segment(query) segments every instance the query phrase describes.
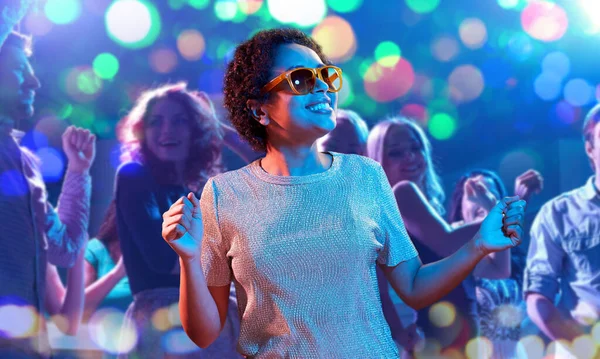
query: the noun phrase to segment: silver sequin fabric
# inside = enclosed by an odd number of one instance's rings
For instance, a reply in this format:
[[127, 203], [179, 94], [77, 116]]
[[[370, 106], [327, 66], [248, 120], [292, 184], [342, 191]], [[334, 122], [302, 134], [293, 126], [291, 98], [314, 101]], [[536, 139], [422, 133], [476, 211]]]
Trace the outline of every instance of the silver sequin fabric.
[[303, 176], [275, 176], [264, 171], [258, 160], [238, 170], [221, 174], [208, 181], [201, 198], [204, 233], [201, 256], [203, 269], [209, 286], [225, 286], [233, 279], [236, 287], [241, 321], [238, 351], [250, 358], [395, 358], [399, 355], [382, 312], [376, 276], [376, 263], [393, 266], [417, 256], [417, 252], [408, 236], [387, 178], [379, 164], [362, 156], [331, 153], [333, 160], [331, 167], [324, 172]]

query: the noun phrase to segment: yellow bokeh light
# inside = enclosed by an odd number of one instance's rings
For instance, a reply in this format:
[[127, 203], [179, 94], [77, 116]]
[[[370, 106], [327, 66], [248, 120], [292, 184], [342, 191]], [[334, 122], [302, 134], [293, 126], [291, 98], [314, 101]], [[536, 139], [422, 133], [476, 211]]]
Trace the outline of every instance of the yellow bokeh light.
[[456, 319], [456, 310], [453, 304], [445, 301], [434, 304], [429, 311], [429, 319], [435, 326], [440, 327], [449, 327]]
[[589, 335], [583, 335], [578, 337], [573, 340], [572, 349], [575, 356], [579, 359], [591, 359], [596, 358], [596, 354], [598, 353], [598, 349], [596, 344], [593, 338]]
[[238, 6], [239, 8], [244, 14], [249, 15], [253, 14], [260, 10], [263, 5], [263, 0], [237, 0]]
[[466, 356], [470, 359], [491, 359], [493, 356], [493, 344], [488, 338], [484, 337], [477, 337], [470, 340], [465, 348], [465, 352]]
[[195, 61], [201, 58], [204, 53], [205, 49], [205, 42], [204, 38], [202, 34], [196, 30], [191, 29], [181, 32], [177, 39], [177, 47], [179, 51], [183, 58], [189, 61]]
[[0, 307], [0, 332], [4, 332], [9, 338], [27, 338], [37, 333], [40, 320], [36, 310], [31, 306], [7, 305]]
[[164, 307], [157, 310], [153, 313], [151, 320], [153, 325], [157, 330], [161, 331], [165, 331], [171, 328], [172, 324], [169, 318], [169, 311], [168, 307]]
[[325, 55], [335, 62], [344, 62], [353, 56], [356, 50], [356, 40], [354, 32], [349, 22], [338, 16], [329, 16], [322, 21], [312, 32], [312, 36], [318, 44], [322, 46], [323, 51]]

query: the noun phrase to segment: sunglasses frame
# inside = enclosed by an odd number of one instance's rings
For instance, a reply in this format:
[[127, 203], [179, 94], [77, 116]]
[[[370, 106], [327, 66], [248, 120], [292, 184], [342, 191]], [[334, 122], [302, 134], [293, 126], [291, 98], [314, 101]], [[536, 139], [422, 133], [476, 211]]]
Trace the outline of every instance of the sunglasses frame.
[[333, 68], [337, 75], [339, 75], [340, 83], [339, 87], [335, 90], [328, 89], [328, 92], [339, 92], [343, 85], [342, 69], [336, 66], [330, 65], [326, 65], [321, 67], [317, 68], [300, 67], [289, 70], [281, 74], [273, 79], [263, 87], [261, 91], [263, 94], [271, 91], [285, 79], [286, 79], [291, 90], [295, 95], [304, 95], [310, 93], [314, 89], [314, 85], [310, 91], [306, 93], [302, 93], [296, 90], [291, 78], [291, 74], [296, 71], [303, 70], [307, 70], [311, 72], [316, 86], [316, 77], [323, 81], [327, 83], [323, 78], [321, 74], [322, 70], [326, 68]]

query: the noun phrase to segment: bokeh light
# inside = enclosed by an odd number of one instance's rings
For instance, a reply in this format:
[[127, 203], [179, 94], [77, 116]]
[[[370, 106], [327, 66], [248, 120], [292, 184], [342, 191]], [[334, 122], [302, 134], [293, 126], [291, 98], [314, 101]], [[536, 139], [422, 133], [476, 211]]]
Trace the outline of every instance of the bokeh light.
[[267, 0], [267, 5], [270, 13], [274, 19], [283, 24], [294, 24], [303, 27], [308, 27], [313, 26], [321, 22], [325, 17], [327, 12], [327, 8], [324, 0]]
[[595, 35], [600, 33], [600, 19], [597, 14], [600, 14], [600, 3], [596, 0], [578, 0], [578, 4], [582, 11], [581, 11], [587, 18], [588, 16], [588, 21], [584, 24], [585, 28], [585, 33], [589, 35]]
[[351, 79], [347, 74], [343, 74], [343, 84], [342, 88], [338, 93], [338, 108], [348, 106], [352, 104], [355, 98], [353, 90], [353, 83]]
[[53, 29], [53, 24], [43, 13], [39, 12], [30, 12], [25, 18], [23, 22], [25, 28], [27, 32], [34, 36], [42, 36], [47, 34]]
[[122, 46], [135, 49], [145, 47], [151, 45], [155, 41], [159, 34], [161, 29], [161, 23], [159, 14], [155, 7], [149, 2], [138, 0], [116, 0], [107, 11], [105, 17], [105, 21], [108, 34], [111, 39]]
[[423, 125], [427, 125], [429, 120], [429, 113], [426, 107], [422, 105], [418, 104], [406, 104], [401, 108], [400, 113], [401, 115], [419, 121]]
[[82, 8], [79, 0], [48, 0], [44, 6], [44, 11], [48, 19], [53, 23], [62, 25], [72, 23], [80, 16]]
[[205, 49], [205, 42], [204, 38], [202, 34], [196, 30], [191, 29], [181, 32], [177, 39], [177, 47], [179, 51], [183, 58], [189, 61], [195, 61], [199, 59], [203, 56]]
[[[429, 309], [429, 319], [433, 325], [441, 328], [445, 327], [449, 327], [456, 319], [456, 310], [453, 304], [447, 301], [443, 301], [435, 304]], [[432, 122], [435, 118], [435, 115], [432, 119]]]
[[556, 3], [546, 1], [536, 0], [530, 2], [521, 14], [521, 23], [523, 28], [527, 34], [536, 39], [547, 42], [559, 40], [565, 33], [568, 27], [568, 18], [565, 10]]
[[180, 355], [187, 354], [199, 351], [199, 349], [189, 338], [185, 332], [181, 329], [176, 329], [168, 332], [161, 338], [163, 347], [167, 353]]
[[173, 50], [166, 48], [156, 48], [150, 53], [149, 58], [149, 62], [150, 66], [155, 72], [163, 74], [169, 73], [174, 70], [178, 63], [177, 54]]
[[518, 327], [521, 323], [523, 319], [523, 313], [521, 309], [517, 306], [512, 304], [500, 304], [494, 311], [494, 315], [498, 322], [502, 327], [509, 328], [514, 328]]
[[358, 9], [362, 4], [364, 0], [327, 0], [327, 5], [332, 9], [337, 12], [343, 13], [347, 13], [352, 12]]
[[439, 37], [432, 43], [431, 50], [433, 56], [438, 60], [442, 62], [446, 62], [450, 61], [455, 58], [459, 51], [459, 45], [457, 40], [453, 37], [446, 35]]
[[539, 336], [535, 335], [529, 335], [520, 339], [517, 344], [516, 351], [517, 358], [538, 359], [543, 359], [545, 352], [545, 345], [543, 340]]
[[543, 170], [543, 163], [538, 154], [528, 149], [524, 149], [520, 150], [516, 150], [506, 153], [500, 162], [499, 167], [499, 174], [504, 178], [515, 178], [519, 175], [530, 169], [535, 169], [539, 171]]
[[353, 56], [356, 50], [356, 40], [354, 32], [351, 25], [343, 18], [336, 16], [329, 16], [313, 29], [312, 36], [318, 44], [322, 46], [323, 52], [333, 61], [338, 63], [346, 61]]
[[21, 306], [9, 304], [7, 305], [0, 306], [0, 334], [9, 338], [26, 338], [32, 336], [37, 332], [39, 320], [36, 310], [31, 306]]
[[539, 75], [538, 75], [534, 82], [534, 90], [540, 99], [547, 101], [551, 101], [556, 99], [560, 95], [561, 91], [561, 78], [553, 73], [547, 73], [545, 72]]
[[470, 340], [469, 341], [466, 346], [465, 351], [467, 358], [472, 359], [491, 359], [493, 356], [493, 344], [488, 338], [484, 337], [477, 337]]
[[486, 43], [487, 39], [487, 30], [485, 24], [480, 19], [476, 18], [467, 18], [460, 23], [459, 30], [459, 34], [461, 39], [465, 46], [471, 49], [477, 49], [482, 47]]
[[210, 2], [210, 0], [187, 0], [188, 5], [196, 9], [200, 10], [204, 9], [209, 6]]
[[597, 358], [596, 354], [598, 353], [598, 349], [593, 339], [590, 335], [583, 335], [578, 337], [573, 340], [572, 349], [575, 356], [579, 359], [592, 359]]
[[574, 106], [584, 106], [590, 103], [594, 98], [594, 88], [584, 79], [572, 79], [565, 84], [564, 91], [564, 96], [565, 100]]
[[533, 47], [532, 40], [526, 34], [519, 32], [513, 34], [508, 38], [507, 49], [508, 47], [508, 52], [511, 58], [517, 61], [524, 61], [528, 59], [533, 51]]
[[60, 181], [63, 175], [65, 167], [65, 161], [63, 157], [59, 151], [54, 148], [50, 147], [45, 147], [36, 151], [36, 156], [40, 159], [41, 163], [41, 172], [45, 182], [54, 183]]
[[546, 352], [548, 356], [552, 355], [554, 356], [550, 358], [570, 359], [574, 359], [576, 358], [573, 353], [571, 345], [569, 341], [562, 339], [558, 339], [560, 340], [550, 342], [547, 347]]
[[448, 114], [444, 113], [435, 113], [430, 119], [428, 123], [428, 130], [432, 137], [438, 140], [446, 140], [452, 137], [456, 130], [456, 120]]
[[569, 73], [570, 69], [570, 61], [566, 54], [562, 52], [558, 51], [548, 53], [543, 59], [542, 62], [542, 72], [552, 73], [556, 75], [562, 79], [566, 77]]
[[119, 61], [115, 56], [110, 53], [101, 53], [94, 59], [93, 64], [93, 69], [96, 74], [99, 78], [109, 80], [113, 78], [118, 73], [119, 67]]
[[412, 65], [406, 59], [402, 58], [392, 67], [383, 66], [378, 62], [374, 62], [369, 68], [365, 74], [363, 83], [366, 91], [369, 96], [376, 101], [381, 102], [390, 102], [406, 94], [412, 86], [414, 81], [414, 71]]
[[420, 14], [429, 13], [435, 10], [440, 4], [440, 0], [405, 0], [408, 7], [413, 11]]
[[519, 0], [499, 0], [497, 1], [499, 6], [505, 9], [512, 9], [516, 7], [519, 3]]
[[91, 129], [95, 119], [95, 114], [93, 110], [83, 105], [74, 105], [72, 113], [69, 119], [72, 124], [76, 126], [88, 129]]
[[168, 307], [163, 307], [155, 311], [152, 315], [151, 320], [154, 327], [155, 328], [160, 331], [166, 331], [172, 327], [171, 323], [169, 319], [169, 311]]
[[102, 81], [96, 74], [92, 68], [88, 66], [80, 66], [69, 70], [64, 78], [64, 87], [67, 94], [76, 101], [82, 103], [89, 103], [96, 99], [100, 93], [102, 86]]
[[[92, 341], [99, 347], [108, 352], [113, 354], [120, 353], [126, 353], [132, 350], [136, 345], [138, 338], [138, 334], [135, 327], [131, 322], [127, 325], [123, 325], [124, 318], [124, 314], [116, 309], [104, 308], [96, 311], [90, 319], [88, 325], [89, 335]], [[119, 333], [118, 340], [115, 340], [115, 333]]]
[[480, 96], [484, 88], [484, 79], [479, 69], [472, 65], [462, 65], [453, 70], [448, 79], [448, 83], [450, 87], [450, 95], [453, 101], [460, 103], [472, 101]]
[[222, 21], [228, 21], [233, 20], [238, 12], [238, 3], [234, 0], [216, 0], [214, 4], [214, 8], [215, 14], [218, 19]]
[[377, 46], [375, 50], [375, 58], [378, 63], [385, 67], [394, 67], [401, 58], [401, 51], [398, 45], [393, 42], [389, 41], [384, 41]]
[[565, 101], [560, 101], [551, 107], [551, 112], [550, 117], [557, 120], [558, 124], [570, 125], [571, 124], [578, 120], [581, 113], [581, 109], [579, 107], [575, 107], [569, 103]]
[[263, 4], [263, 0], [237, 0], [238, 6], [240, 11], [247, 15], [251, 15], [257, 12], [262, 8]]

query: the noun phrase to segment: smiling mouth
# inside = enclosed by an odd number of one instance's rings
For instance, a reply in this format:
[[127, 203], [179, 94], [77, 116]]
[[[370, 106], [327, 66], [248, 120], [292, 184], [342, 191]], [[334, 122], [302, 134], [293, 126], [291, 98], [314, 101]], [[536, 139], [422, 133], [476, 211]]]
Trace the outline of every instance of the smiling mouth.
[[417, 171], [421, 169], [422, 166], [418, 164], [416, 165], [414, 165], [402, 168], [402, 172], [408, 173], [412, 173]]
[[318, 104], [307, 106], [306, 108], [310, 111], [318, 113], [329, 113], [333, 111], [333, 110], [329, 103], [318, 103]]

